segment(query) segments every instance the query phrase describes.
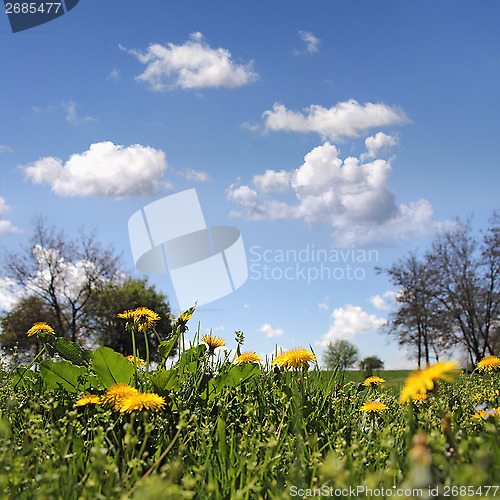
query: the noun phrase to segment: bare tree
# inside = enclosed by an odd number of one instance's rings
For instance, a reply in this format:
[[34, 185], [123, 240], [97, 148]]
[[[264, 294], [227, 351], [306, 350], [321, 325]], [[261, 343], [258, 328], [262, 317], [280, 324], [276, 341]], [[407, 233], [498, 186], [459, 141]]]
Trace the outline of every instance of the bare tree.
[[396, 295], [395, 300], [398, 306], [396, 310], [390, 313], [387, 329], [388, 333], [396, 336], [400, 345], [408, 346], [416, 351], [417, 363], [420, 368], [423, 360], [429, 365], [432, 351], [435, 357], [439, 358], [439, 352], [449, 347], [453, 342], [452, 330], [446, 313], [432, 294], [431, 284], [433, 280], [432, 271], [426, 262], [419, 259], [414, 253], [410, 253], [409, 257], [402, 259], [396, 264], [387, 269], [381, 270], [387, 273], [395, 285], [399, 287], [399, 291]]
[[470, 221], [463, 224], [457, 222], [455, 228], [445, 231], [436, 238], [426, 259], [432, 271], [433, 279], [430, 292], [439, 302], [444, 311], [453, 319], [456, 336], [466, 348], [472, 364], [476, 363], [487, 354], [494, 354], [493, 341], [494, 330], [500, 316], [500, 249], [499, 226], [500, 219], [498, 213], [494, 213], [490, 221], [490, 226], [481, 244], [472, 232]]
[[88, 315], [87, 306], [91, 297], [99, 291], [104, 284], [118, 280], [120, 276], [119, 269], [120, 257], [116, 256], [112, 247], [104, 248], [96, 239], [95, 230], [87, 234], [83, 228], [79, 230], [79, 237], [73, 240], [67, 238], [62, 231], [58, 232], [54, 226], [48, 226], [44, 218], [38, 216], [34, 221], [34, 230], [29, 247], [21, 247], [20, 253], [7, 253], [4, 263], [5, 276], [11, 279], [25, 291], [26, 295], [38, 297], [53, 311], [56, 324], [52, 325], [58, 335], [67, 337], [74, 341], [83, 336], [88, 335]]
[[388, 333], [396, 335], [401, 345], [407, 345], [415, 349], [419, 367], [424, 359], [428, 364], [431, 349], [437, 359], [442, 351], [454, 345], [460, 345], [465, 348], [473, 365], [487, 354], [493, 354], [500, 344], [500, 213], [494, 212], [490, 220], [489, 228], [480, 238], [473, 233], [470, 220], [462, 224], [458, 219], [453, 227], [443, 231], [435, 238], [429, 250], [421, 260], [413, 253], [388, 269], [378, 269], [379, 272], [386, 272], [400, 291], [396, 297], [397, 309], [391, 313], [387, 329]]

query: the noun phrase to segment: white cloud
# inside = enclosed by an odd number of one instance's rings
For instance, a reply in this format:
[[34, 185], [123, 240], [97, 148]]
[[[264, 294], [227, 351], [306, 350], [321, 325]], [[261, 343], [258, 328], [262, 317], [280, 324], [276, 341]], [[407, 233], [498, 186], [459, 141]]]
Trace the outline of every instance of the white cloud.
[[390, 151], [393, 147], [397, 145], [398, 141], [395, 137], [386, 134], [382, 132], [379, 132], [373, 136], [368, 137], [365, 141], [365, 144], [367, 148], [367, 153], [362, 154], [361, 157], [362, 160], [367, 159], [372, 159], [381, 153]]
[[183, 177], [189, 181], [204, 182], [212, 181], [211, 180], [210, 175], [205, 171], [197, 171], [191, 168], [189, 168], [184, 171], [178, 171], [177, 174]]
[[6, 203], [5, 198], [4, 198], [0, 196], [0, 217], [7, 213], [10, 209], [10, 208]]
[[[429, 202], [423, 199], [407, 204], [396, 204], [396, 194], [389, 188], [388, 181], [391, 171], [390, 161], [379, 159], [364, 164], [352, 156], [342, 160], [335, 146], [327, 142], [315, 148], [305, 156], [303, 165], [291, 172], [267, 170], [263, 175], [254, 176], [252, 186], [233, 184], [226, 190], [228, 199], [241, 207], [242, 211], [232, 211], [230, 215], [253, 220], [273, 220], [302, 219], [308, 223], [325, 222], [331, 226], [336, 244], [346, 246], [379, 243], [389, 244], [400, 241], [408, 237], [426, 234], [436, 228], [436, 223], [432, 222], [433, 211]], [[274, 192], [279, 193], [289, 190], [295, 195], [296, 204], [286, 203], [271, 196]]]
[[241, 129], [250, 131], [251, 132], [255, 132], [261, 129], [261, 125], [257, 123], [247, 122], [245, 122], [240, 125], [240, 127]]
[[418, 369], [417, 362], [411, 359], [411, 355], [408, 351], [403, 351], [403, 356], [405, 357], [400, 357], [395, 359], [393, 358], [389, 361], [384, 363], [384, 370], [414, 370]]
[[0, 196], [0, 235], [4, 235], [21, 233], [22, 230], [13, 225], [11, 221], [3, 219], [4, 215], [11, 209], [6, 203], [5, 199]]
[[258, 174], [253, 177], [253, 183], [260, 192], [263, 193], [270, 191], [286, 192], [290, 189], [291, 173], [284, 170], [278, 172], [271, 170], [266, 170], [264, 174]]
[[221, 331], [225, 329], [225, 327], [223, 326], [217, 326], [213, 328], [208, 328], [207, 327], [206, 332], [210, 333], [213, 332]]
[[75, 101], [69, 100], [71, 101], [63, 101], [61, 104], [66, 116], [66, 121], [74, 125], [90, 121], [96, 121], [95, 118], [88, 116], [80, 117], [77, 112], [76, 109], [78, 105]]
[[126, 147], [108, 141], [92, 144], [88, 150], [82, 153], [72, 155], [68, 161], [63, 165], [62, 160], [54, 157], [45, 157], [31, 164], [20, 167], [24, 172], [27, 178], [36, 184], [49, 184], [53, 192], [63, 197], [78, 196], [82, 197], [107, 196], [118, 199], [129, 196], [151, 195], [159, 191], [161, 178], [167, 169], [167, 165], [164, 152], [147, 146], [143, 146], [138, 144]]
[[318, 303], [318, 309], [321, 310], [328, 310], [329, 308], [328, 301], [329, 303], [329, 297], [327, 296], [323, 299], [325, 300], [321, 303]]
[[[48, 290], [50, 285], [57, 297], [63, 300], [76, 300], [84, 285], [92, 276], [92, 280], [96, 285], [106, 280], [97, 274], [97, 269], [93, 263], [85, 260], [80, 260], [73, 263], [64, 259], [56, 249], [47, 249], [37, 244], [32, 251], [37, 263], [38, 269], [34, 278], [28, 281], [26, 287], [19, 287], [11, 278], [0, 278], [0, 307], [8, 311], [16, 304], [19, 299], [27, 297], [31, 294]], [[48, 268], [56, 266], [59, 272], [55, 278]]]
[[397, 292], [391, 291], [386, 291], [383, 295], [377, 294], [369, 298], [369, 300], [377, 309], [382, 310], [389, 310], [389, 309], [395, 298]]
[[265, 334], [267, 338], [271, 338], [281, 336], [285, 335], [283, 330], [279, 328], [275, 329], [271, 327], [271, 325], [266, 323], [259, 328], [258, 331], [263, 333]]
[[363, 311], [361, 307], [348, 304], [346, 306], [335, 309], [331, 315], [332, 321], [328, 332], [322, 336], [321, 341], [316, 342], [316, 344], [325, 346], [334, 341], [340, 339], [348, 340], [353, 338], [359, 334], [364, 334], [376, 330], [387, 323], [386, 319], [378, 317], [374, 314], [369, 314]]
[[121, 73], [119, 69], [117, 68], [113, 68], [106, 78], [106, 79], [116, 81], [116, 82], [120, 81], [121, 77]]
[[4, 145], [0, 145], [0, 153], [7, 152], [13, 152], [13, 150], [10, 146]]
[[265, 130], [280, 131], [290, 131], [306, 133], [316, 132], [324, 139], [338, 140], [343, 137], [356, 137], [372, 128], [399, 124], [409, 121], [403, 110], [396, 107], [391, 107], [383, 103], [366, 103], [362, 105], [353, 99], [348, 101], [339, 103], [329, 109], [319, 105], [312, 105], [300, 112], [289, 110], [283, 105], [279, 103], [274, 104], [272, 110], [267, 110], [262, 114]]
[[16, 284], [11, 278], [0, 277], [0, 310], [9, 311], [12, 309], [21, 298], [25, 298], [27, 295], [25, 289]]
[[0, 235], [16, 234], [21, 233], [22, 233], [22, 230], [16, 227], [11, 221], [7, 220], [0, 220]]
[[252, 70], [253, 62], [243, 65], [235, 62], [228, 50], [223, 48], [213, 49], [204, 41], [201, 33], [192, 33], [189, 40], [182, 45], [176, 45], [170, 42], [165, 46], [157, 43], [151, 44], [144, 53], [134, 50], [129, 50], [120, 46], [121, 49], [135, 56], [142, 63], [146, 65], [145, 71], [135, 79], [148, 83], [154, 91], [159, 91], [171, 88], [194, 89], [220, 87], [235, 88], [255, 81], [259, 76]]
[[251, 208], [256, 206], [258, 199], [258, 195], [256, 191], [245, 185], [237, 186], [233, 184], [228, 188], [227, 192], [229, 200], [234, 202], [246, 208]]
[[301, 51], [297, 50], [293, 51], [295, 55], [298, 55], [306, 53], [312, 54], [318, 52], [319, 48], [320, 40], [316, 37], [310, 32], [306, 31], [299, 31], [299, 35], [301, 39], [306, 45], [305, 49]]

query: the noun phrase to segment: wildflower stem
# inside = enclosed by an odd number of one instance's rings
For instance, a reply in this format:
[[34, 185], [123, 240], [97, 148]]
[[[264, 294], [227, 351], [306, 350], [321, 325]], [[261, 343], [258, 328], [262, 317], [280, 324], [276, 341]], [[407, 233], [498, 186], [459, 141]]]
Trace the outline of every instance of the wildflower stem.
[[173, 446], [180, 434], [181, 430], [180, 427], [173, 439], [170, 443], [168, 447], [164, 450], [160, 456], [156, 461], [150, 468], [140, 479], [128, 492], [127, 496], [130, 496], [136, 489], [141, 481], [148, 477], [153, 471], [157, 467]]
[[132, 346], [134, 363], [134, 367], [135, 371], [134, 376], [135, 387], [137, 388], [138, 384], [138, 373], [137, 366], [138, 358], [136, 350], [135, 337], [135, 327], [133, 324], [131, 328], [132, 342]]
[[150, 356], [149, 350], [149, 346], [146, 332], [146, 328], [143, 328], [144, 337], [146, 350], [146, 373], [149, 372]]
[[13, 389], [15, 389], [19, 383], [24, 377], [28, 370], [30, 370], [33, 365], [35, 364], [38, 359], [43, 353], [46, 349], [46, 348], [45, 344], [44, 346], [41, 350], [35, 357], [24, 371], [23, 373], [17, 382], [14, 384]]

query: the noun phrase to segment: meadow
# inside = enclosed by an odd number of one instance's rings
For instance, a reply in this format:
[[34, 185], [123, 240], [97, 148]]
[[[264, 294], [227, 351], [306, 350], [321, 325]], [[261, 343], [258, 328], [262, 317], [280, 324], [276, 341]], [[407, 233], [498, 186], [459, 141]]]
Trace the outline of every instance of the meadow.
[[[442, 362], [417, 372], [379, 373], [366, 381], [361, 372], [320, 372], [311, 350], [301, 348], [277, 354], [273, 360], [260, 360], [255, 353], [244, 353], [244, 334], [236, 331], [237, 357], [224, 350], [225, 339], [195, 333], [193, 342], [184, 342], [192, 309], [176, 319], [172, 337], [159, 345], [163, 362], [154, 368], [133, 354], [127, 358], [103, 346], [92, 352], [56, 335], [50, 326], [38, 322], [29, 332], [44, 343], [43, 351], [26, 367], [3, 366], [0, 372], [0, 497], [7, 499], [279, 499], [320, 497], [347, 498], [500, 498], [500, 359], [493, 356], [483, 360], [472, 374], [462, 374], [452, 362]], [[155, 313], [141, 308], [123, 313], [124, 328], [131, 332], [154, 329]], [[170, 367], [166, 362], [176, 342], [180, 345], [176, 362]]]

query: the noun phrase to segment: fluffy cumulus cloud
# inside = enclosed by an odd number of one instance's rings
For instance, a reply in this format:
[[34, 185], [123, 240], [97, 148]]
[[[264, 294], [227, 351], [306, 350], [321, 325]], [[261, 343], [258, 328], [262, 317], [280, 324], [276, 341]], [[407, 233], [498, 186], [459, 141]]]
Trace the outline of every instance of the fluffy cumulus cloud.
[[[94, 285], [103, 284], [106, 280], [100, 274], [94, 263], [84, 260], [70, 262], [62, 257], [57, 249], [45, 248], [37, 244], [32, 251], [37, 263], [37, 271], [33, 278], [28, 280], [25, 287], [20, 287], [12, 278], [0, 277], [0, 309], [11, 310], [20, 300], [34, 294], [37, 295], [51, 288], [56, 296], [61, 300], [77, 300], [82, 288], [91, 281]], [[59, 269], [55, 276], [49, 269]]]
[[[353, 156], [342, 160], [336, 147], [328, 142], [311, 150], [305, 157], [303, 165], [292, 171], [277, 171], [267, 170], [264, 174], [254, 176], [251, 185], [236, 183], [227, 188], [228, 199], [242, 208], [232, 211], [231, 215], [252, 220], [272, 220], [301, 219], [309, 223], [321, 222], [330, 224], [336, 245], [361, 245], [398, 242], [408, 236], [424, 234], [436, 227], [432, 220], [433, 211], [429, 202], [423, 199], [407, 204], [396, 204], [396, 194], [389, 188], [388, 181], [391, 171], [390, 161], [381, 159], [363, 162]], [[288, 190], [296, 200], [290, 202], [280, 201], [276, 196]]]
[[377, 294], [369, 298], [369, 300], [377, 309], [382, 310], [388, 310], [395, 299], [396, 292], [392, 291], [386, 291], [383, 295]]
[[130, 50], [120, 46], [121, 49], [135, 56], [142, 63], [146, 65], [146, 70], [136, 79], [150, 85], [153, 90], [158, 91], [172, 88], [193, 89], [226, 87], [235, 88], [255, 81], [259, 77], [253, 70], [253, 62], [242, 64], [236, 62], [229, 51], [223, 48], [213, 49], [205, 42], [201, 33], [197, 32], [192, 34], [187, 42], [181, 45], [170, 43], [163, 45], [156, 43], [150, 45], [144, 53], [136, 50]]
[[0, 277], [0, 310], [9, 311], [17, 304], [20, 299], [28, 297], [27, 296], [26, 290], [18, 285], [10, 278], [4, 277]]
[[320, 40], [316, 37], [310, 32], [306, 31], [299, 31], [299, 35], [301, 39], [306, 45], [303, 50], [295, 50], [294, 53], [295, 55], [308, 54], [312, 54], [318, 52], [320, 43]]
[[258, 331], [265, 334], [267, 338], [271, 338], [275, 337], [282, 336], [284, 335], [284, 331], [282, 329], [278, 328], [272, 328], [271, 325], [266, 323], [260, 327]]
[[265, 174], [258, 174], [253, 177], [253, 183], [259, 191], [259, 192], [264, 193], [270, 191], [274, 191], [285, 192], [290, 189], [291, 175], [289, 171], [282, 170], [278, 172], [271, 170], [266, 170]]
[[82, 153], [72, 155], [64, 165], [61, 159], [53, 157], [45, 157], [31, 164], [19, 167], [24, 171], [26, 177], [36, 184], [49, 184], [53, 192], [64, 197], [78, 196], [83, 197], [106, 196], [118, 199], [129, 196], [148, 195], [155, 194], [160, 188], [160, 181], [167, 168], [167, 164], [164, 152], [156, 149], [138, 144], [126, 147], [108, 141], [92, 144], [88, 150]]
[[382, 132], [379, 132], [373, 136], [368, 137], [365, 141], [367, 152], [362, 155], [360, 159], [372, 159], [381, 153], [388, 152], [398, 143], [397, 138], [386, 134]]
[[262, 115], [265, 131], [277, 131], [314, 132], [320, 135], [324, 139], [336, 140], [347, 137], [357, 137], [372, 128], [399, 124], [409, 121], [403, 110], [396, 107], [391, 107], [383, 103], [371, 103], [359, 104], [356, 100], [352, 99], [345, 102], [341, 102], [330, 108], [326, 108], [319, 105], [312, 105], [300, 112], [287, 109], [283, 104], [275, 103], [271, 110], [266, 110]]
[[325, 346], [332, 342], [339, 339], [349, 340], [360, 334], [364, 334], [376, 330], [387, 323], [386, 319], [378, 317], [374, 314], [369, 314], [360, 307], [348, 304], [344, 307], [334, 309], [331, 316], [332, 321], [328, 332], [323, 335], [321, 339], [317, 344]]
[[16, 227], [11, 221], [4, 218], [5, 214], [11, 209], [7, 204], [5, 199], [2, 197], [0, 197], [0, 235], [4, 235], [20, 233], [23, 231]]

